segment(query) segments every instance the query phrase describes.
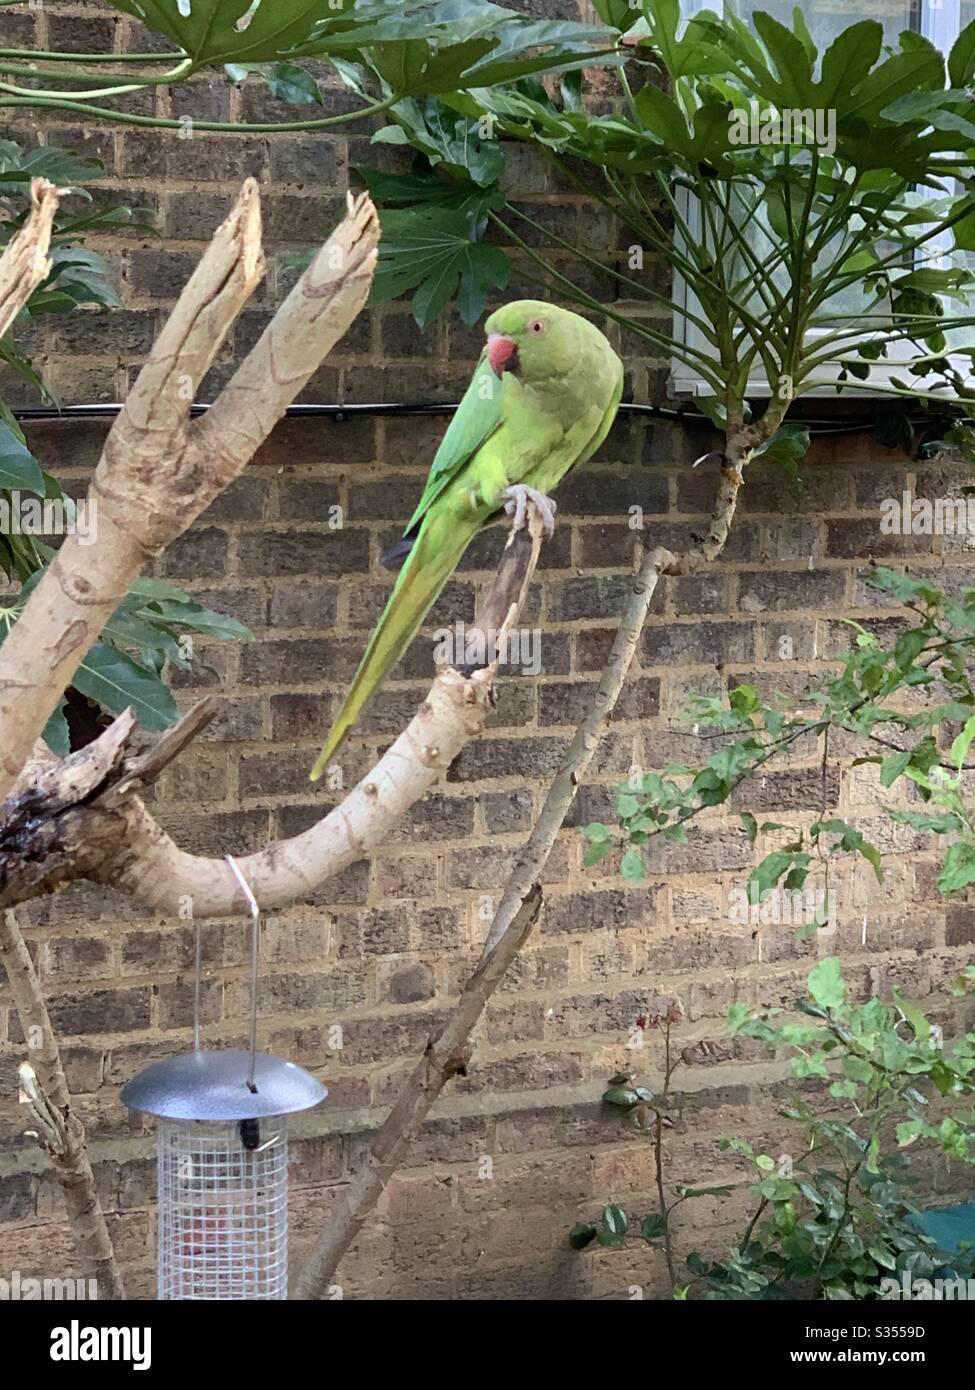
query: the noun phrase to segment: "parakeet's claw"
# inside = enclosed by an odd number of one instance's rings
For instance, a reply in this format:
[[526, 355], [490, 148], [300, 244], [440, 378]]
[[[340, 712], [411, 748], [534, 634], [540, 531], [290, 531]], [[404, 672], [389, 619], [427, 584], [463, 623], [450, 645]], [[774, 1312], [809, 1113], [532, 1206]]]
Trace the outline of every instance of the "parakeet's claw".
[[556, 505], [555, 501], [537, 490], [524, 484], [517, 484], [508, 487], [503, 494], [506, 499], [505, 508], [506, 514], [514, 517], [513, 530], [520, 530], [526, 526], [526, 517], [527, 503], [529, 499], [541, 517], [545, 538], [550, 539], [554, 536]]

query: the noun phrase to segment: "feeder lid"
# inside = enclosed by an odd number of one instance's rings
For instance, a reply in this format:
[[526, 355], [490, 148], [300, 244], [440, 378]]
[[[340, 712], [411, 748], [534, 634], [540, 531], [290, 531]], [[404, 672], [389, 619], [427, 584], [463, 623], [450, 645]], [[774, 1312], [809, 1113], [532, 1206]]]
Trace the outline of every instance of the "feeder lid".
[[120, 1098], [127, 1107], [165, 1119], [208, 1121], [235, 1121], [295, 1113], [311, 1108], [325, 1098], [328, 1090], [306, 1070], [295, 1063], [264, 1054], [255, 1055], [255, 1093], [247, 1086], [251, 1052], [243, 1050], [213, 1050], [186, 1053], [152, 1064], [130, 1080], [121, 1091]]

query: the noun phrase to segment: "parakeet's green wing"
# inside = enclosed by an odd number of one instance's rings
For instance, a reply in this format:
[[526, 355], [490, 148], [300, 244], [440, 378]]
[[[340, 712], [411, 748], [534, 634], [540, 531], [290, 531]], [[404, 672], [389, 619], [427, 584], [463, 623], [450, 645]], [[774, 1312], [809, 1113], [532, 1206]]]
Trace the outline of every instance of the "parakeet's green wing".
[[501, 383], [492, 371], [484, 351], [481, 356], [469, 386], [453, 417], [434, 458], [421, 499], [406, 528], [405, 534], [411, 533], [436, 499], [477, 450], [498, 426], [501, 420]]

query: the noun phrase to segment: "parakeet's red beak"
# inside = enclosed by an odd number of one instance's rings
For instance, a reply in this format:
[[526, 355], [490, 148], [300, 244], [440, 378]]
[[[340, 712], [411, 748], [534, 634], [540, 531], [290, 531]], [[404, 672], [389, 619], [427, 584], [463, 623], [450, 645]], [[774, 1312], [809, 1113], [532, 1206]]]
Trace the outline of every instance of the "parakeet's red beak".
[[496, 376], [501, 378], [506, 367], [517, 354], [517, 344], [515, 340], [507, 335], [492, 332], [488, 337], [487, 352], [489, 363]]

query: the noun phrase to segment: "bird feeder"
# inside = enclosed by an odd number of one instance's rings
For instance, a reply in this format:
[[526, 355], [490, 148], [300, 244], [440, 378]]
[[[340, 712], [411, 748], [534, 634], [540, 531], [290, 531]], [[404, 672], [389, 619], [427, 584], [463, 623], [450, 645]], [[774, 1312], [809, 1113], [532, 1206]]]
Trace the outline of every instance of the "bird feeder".
[[326, 1097], [326, 1089], [314, 1076], [294, 1063], [256, 1052], [257, 970], [260, 910], [235, 861], [226, 857], [250, 904], [253, 923], [250, 1050], [201, 1050], [199, 1012], [201, 968], [200, 930], [197, 926], [193, 1051], [151, 1065], [132, 1079], [120, 1093], [126, 1107], [157, 1117], [157, 1293], [160, 1300], [284, 1300], [287, 1296], [288, 1240], [288, 1149], [287, 1116], [310, 1108]]

